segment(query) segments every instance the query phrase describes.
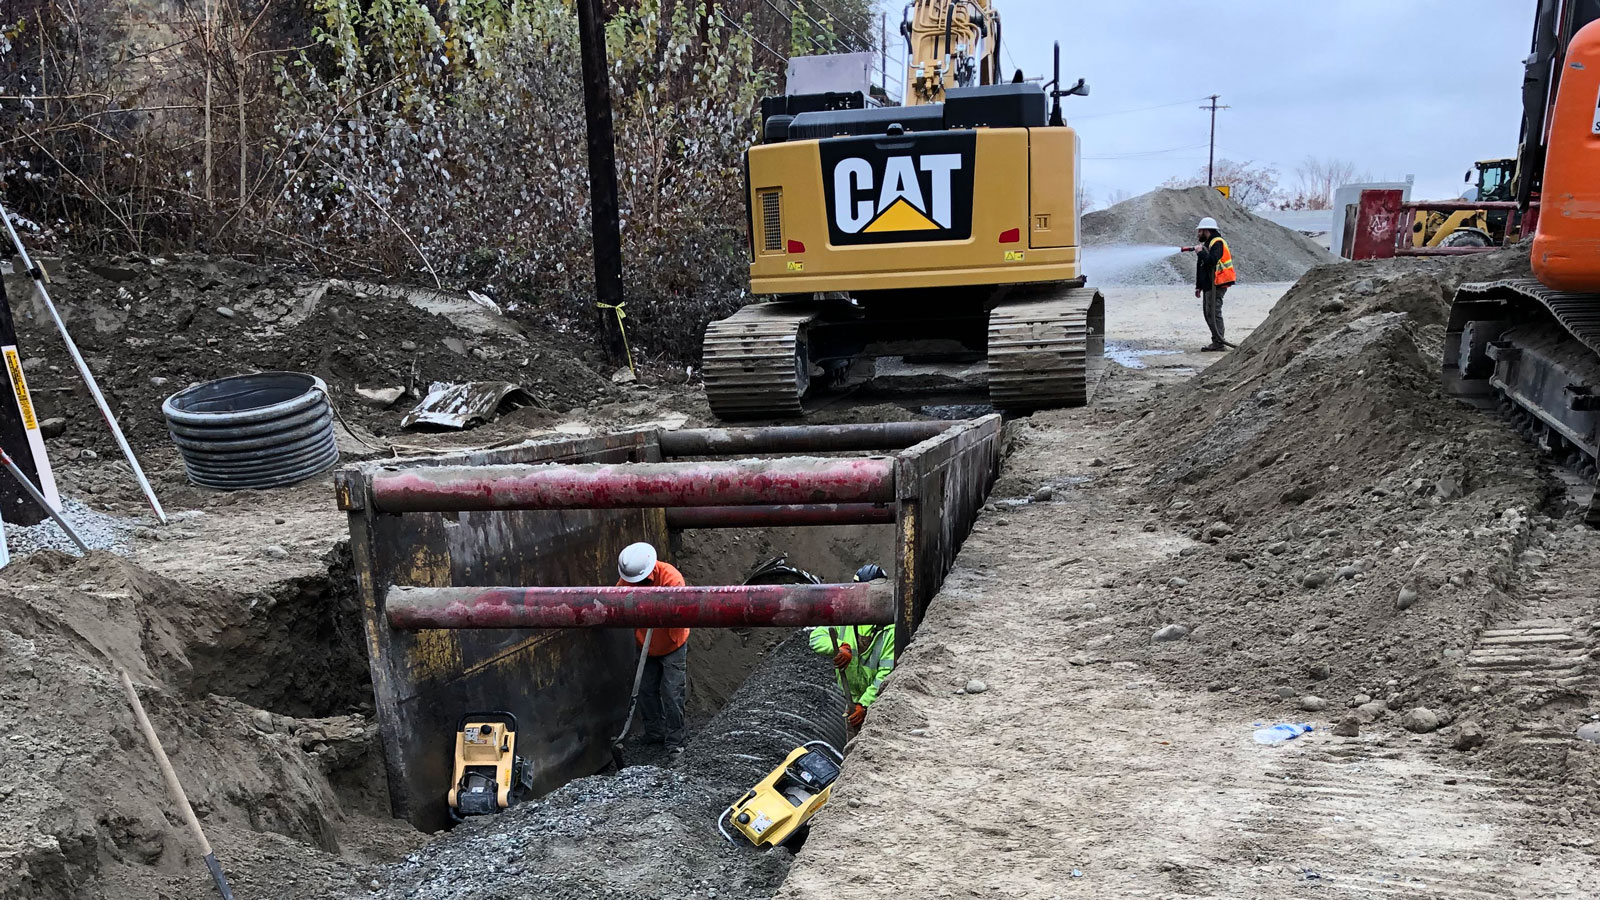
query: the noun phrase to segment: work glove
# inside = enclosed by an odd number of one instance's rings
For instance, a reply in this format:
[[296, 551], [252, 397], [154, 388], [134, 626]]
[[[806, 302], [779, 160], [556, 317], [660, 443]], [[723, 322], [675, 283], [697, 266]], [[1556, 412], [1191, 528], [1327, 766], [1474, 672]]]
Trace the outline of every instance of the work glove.
[[1203, 291], [1197, 290], [1195, 292], [1195, 297], [1198, 299], [1202, 298]]
[[848, 666], [853, 658], [853, 652], [849, 644], [841, 644], [834, 657], [833, 662], [836, 668], [841, 670]]
[[847, 716], [847, 720], [850, 726], [858, 728], [863, 725], [866, 713], [866, 708], [857, 702]]

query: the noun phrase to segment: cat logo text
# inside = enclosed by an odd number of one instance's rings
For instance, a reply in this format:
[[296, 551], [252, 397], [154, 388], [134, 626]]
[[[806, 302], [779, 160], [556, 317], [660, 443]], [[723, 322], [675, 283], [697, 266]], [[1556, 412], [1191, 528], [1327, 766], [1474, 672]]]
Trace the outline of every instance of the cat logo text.
[[965, 240], [970, 237], [974, 178], [975, 136], [969, 133], [918, 135], [913, 139], [845, 138], [821, 142], [821, 149], [831, 244], [849, 245]]

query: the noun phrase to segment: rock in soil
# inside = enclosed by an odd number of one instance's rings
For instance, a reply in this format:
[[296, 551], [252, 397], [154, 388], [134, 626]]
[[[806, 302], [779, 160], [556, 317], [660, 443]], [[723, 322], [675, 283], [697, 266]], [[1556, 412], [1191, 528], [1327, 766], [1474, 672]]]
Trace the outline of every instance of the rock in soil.
[[1476, 722], [1464, 721], [1457, 726], [1452, 745], [1455, 750], [1462, 751], [1470, 751], [1483, 745], [1488, 740], [1482, 728]]
[[1362, 722], [1361, 715], [1354, 713], [1350, 713], [1341, 718], [1331, 731], [1335, 736], [1348, 737], [1359, 737]]
[[1324, 711], [1328, 708], [1328, 704], [1326, 700], [1320, 697], [1313, 695], [1307, 695], [1300, 698], [1297, 703], [1297, 707], [1303, 711], [1314, 712]]
[[1372, 701], [1358, 706], [1356, 711], [1364, 723], [1370, 723], [1382, 718], [1389, 711], [1382, 701]]
[[987, 684], [982, 680], [974, 678], [969, 680], [965, 686], [965, 692], [969, 694], [980, 694], [985, 692], [989, 689]]
[[1600, 743], [1600, 722], [1589, 722], [1578, 728], [1575, 736], [1580, 739], [1592, 742]]
[[1154, 633], [1152, 640], [1156, 642], [1170, 642], [1185, 639], [1190, 633], [1190, 628], [1177, 624], [1168, 624]]
[[1401, 726], [1412, 733], [1424, 734], [1436, 731], [1440, 726], [1440, 721], [1437, 715], [1425, 707], [1415, 707], [1406, 713], [1401, 720]]
[[1409, 609], [1415, 604], [1419, 597], [1418, 591], [1412, 587], [1408, 586], [1400, 588], [1395, 603], [1396, 609], [1403, 611]]

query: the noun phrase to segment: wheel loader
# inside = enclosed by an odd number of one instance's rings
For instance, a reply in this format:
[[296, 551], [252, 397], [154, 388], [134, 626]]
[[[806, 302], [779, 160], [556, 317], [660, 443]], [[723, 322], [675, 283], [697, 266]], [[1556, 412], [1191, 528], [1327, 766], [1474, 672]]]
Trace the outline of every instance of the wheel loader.
[[[1538, 4], [1532, 53], [1528, 59], [1524, 95], [1524, 118], [1516, 184], [1519, 220], [1532, 229], [1532, 277], [1462, 285], [1452, 304], [1443, 355], [1443, 376], [1448, 391], [1485, 405], [1498, 403], [1532, 439], [1592, 481], [1600, 453], [1600, 219], [1592, 212], [1600, 207], [1600, 14], [1600, 0], [1543, 0]], [[1590, 501], [1588, 523], [1600, 525], [1600, 504]]]
[[[1462, 209], [1451, 211], [1417, 211], [1412, 222], [1412, 247], [1494, 247], [1503, 244], [1508, 236], [1509, 210], [1495, 209]], [[1507, 202], [1513, 199], [1517, 160], [1513, 158], [1478, 161], [1465, 177], [1465, 182], [1474, 185], [1462, 199], [1469, 201]]]
[[985, 358], [991, 402], [1004, 410], [1029, 410], [1086, 403], [1104, 346], [1104, 301], [1082, 276], [1078, 236], [1079, 137], [1062, 117], [1061, 98], [1089, 92], [1083, 81], [1062, 87], [1058, 44], [1053, 82], [999, 81], [1000, 17], [988, 0], [916, 0], [908, 6], [902, 30], [907, 42], [906, 106], [880, 106], [864, 91], [794, 92], [762, 101], [762, 141], [746, 154], [752, 293], [765, 298], [710, 326], [703, 341], [704, 382], [712, 411], [721, 419], [798, 416], [812, 387], [843, 387], [869, 380], [879, 357]]

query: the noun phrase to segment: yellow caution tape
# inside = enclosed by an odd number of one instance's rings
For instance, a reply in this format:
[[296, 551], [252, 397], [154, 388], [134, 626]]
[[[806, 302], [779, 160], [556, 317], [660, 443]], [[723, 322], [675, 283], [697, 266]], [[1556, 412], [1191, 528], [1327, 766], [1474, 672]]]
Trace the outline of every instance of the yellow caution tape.
[[33, 408], [18, 354], [15, 349], [7, 348], [4, 352], [6, 364], [19, 409], [22, 416], [24, 428], [29, 431], [35, 431], [38, 427], [37, 418]]
[[624, 309], [625, 303], [614, 304], [596, 303], [598, 308], [614, 310], [619, 330], [622, 337], [629, 370], [637, 377], [637, 373], [631, 355], [631, 349], [628, 342], [624, 321], [626, 317], [626, 313]]

